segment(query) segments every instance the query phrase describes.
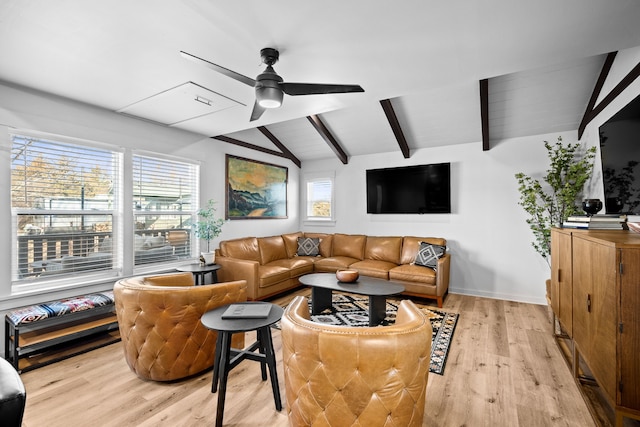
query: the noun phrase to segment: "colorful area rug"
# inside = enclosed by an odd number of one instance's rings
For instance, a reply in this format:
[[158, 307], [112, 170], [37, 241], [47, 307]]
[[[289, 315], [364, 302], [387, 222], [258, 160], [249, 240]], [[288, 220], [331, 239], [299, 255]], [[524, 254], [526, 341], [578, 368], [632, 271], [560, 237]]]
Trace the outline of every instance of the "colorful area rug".
[[[458, 319], [458, 314], [419, 306], [430, 320], [433, 329], [432, 340], [430, 372], [441, 375], [443, 374], [453, 335]], [[333, 294], [333, 307], [319, 314], [311, 316], [313, 321], [325, 324], [362, 327], [368, 327], [368, 298], [354, 297], [343, 294]], [[398, 307], [397, 302], [387, 300], [387, 316], [382, 325], [394, 324]]]

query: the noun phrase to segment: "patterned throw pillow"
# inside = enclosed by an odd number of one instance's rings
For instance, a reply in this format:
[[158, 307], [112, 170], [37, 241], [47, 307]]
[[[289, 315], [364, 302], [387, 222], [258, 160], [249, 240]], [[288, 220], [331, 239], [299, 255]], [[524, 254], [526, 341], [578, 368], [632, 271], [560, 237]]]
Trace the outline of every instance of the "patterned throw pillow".
[[424, 242], [420, 242], [420, 246], [417, 254], [415, 260], [414, 264], [431, 268], [436, 271], [438, 259], [444, 255], [446, 251], [446, 246], [436, 245]]
[[298, 237], [297, 241], [298, 243], [297, 256], [318, 256], [320, 252], [319, 251], [319, 246], [321, 239], [317, 238], [308, 238]]

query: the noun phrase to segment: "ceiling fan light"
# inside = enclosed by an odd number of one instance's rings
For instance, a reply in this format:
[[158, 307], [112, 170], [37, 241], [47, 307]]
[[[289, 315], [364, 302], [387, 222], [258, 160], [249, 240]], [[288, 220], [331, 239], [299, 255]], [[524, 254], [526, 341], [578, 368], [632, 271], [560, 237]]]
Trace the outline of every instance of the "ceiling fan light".
[[282, 90], [278, 88], [266, 87], [256, 88], [256, 96], [257, 102], [261, 107], [269, 109], [273, 108], [277, 108], [281, 106], [283, 98], [283, 94]]

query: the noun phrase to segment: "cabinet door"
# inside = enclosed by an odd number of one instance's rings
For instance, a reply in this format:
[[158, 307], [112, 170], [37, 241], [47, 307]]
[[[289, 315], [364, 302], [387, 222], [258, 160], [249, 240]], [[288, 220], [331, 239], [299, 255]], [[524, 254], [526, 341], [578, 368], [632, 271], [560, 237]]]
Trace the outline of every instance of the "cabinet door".
[[558, 229], [552, 229], [551, 236], [551, 294], [550, 296], [552, 308], [562, 327], [569, 337], [572, 337], [573, 317], [572, 252], [572, 239], [570, 231]]
[[625, 407], [640, 410], [640, 249], [623, 249], [621, 252], [622, 272], [620, 276], [621, 281], [620, 292], [620, 321], [622, 325], [622, 331], [619, 330], [618, 347], [620, 370], [620, 381], [622, 385], [622, 389], [618, 396], [618, 404]]
[[573, 292], [574, 296], [573, 313], [573, 338], [576, 346], [598, 382], [613, 401], [617, 394], [616, 365], [617, 309], [617, 285], [619, 262], [616, 247], [586, 240], [574, 234], [573, 239]]

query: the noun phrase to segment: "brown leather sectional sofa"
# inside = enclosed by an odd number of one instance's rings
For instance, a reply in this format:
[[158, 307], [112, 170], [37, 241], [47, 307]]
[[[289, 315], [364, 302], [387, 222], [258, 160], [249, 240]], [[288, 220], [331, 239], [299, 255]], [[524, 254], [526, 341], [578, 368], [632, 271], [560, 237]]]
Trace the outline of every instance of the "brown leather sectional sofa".
[[[358, 270], [361, 275], [391, 280], [405, 286], [404, 294], [437, 300], [438, 307], [441, 307], [449, 286], [450, 254], [446, 253], [438, 261], [436, 270], [413, 264], [421, 242], [425, 242], [446, 247], [446, 240], [442, 238], [424, 237], [381, 236], [311, 233], [297, 232], [288, 234], [266, 237], [251, 237], [222, 241], [216, 252], [216, 263], [222, 266], [217, 275], [220, 281], [247, 280], [247, 296], [249, 300], [260, 300], [300, 286], [299, 277], [306, 274], [317, 272], [335, 272], [340, 269], [350, 268]], [[303, 237], [320, 238], [319, 256], [298, 256], [298, 239]]]

